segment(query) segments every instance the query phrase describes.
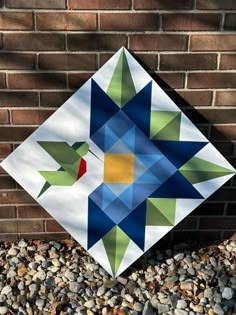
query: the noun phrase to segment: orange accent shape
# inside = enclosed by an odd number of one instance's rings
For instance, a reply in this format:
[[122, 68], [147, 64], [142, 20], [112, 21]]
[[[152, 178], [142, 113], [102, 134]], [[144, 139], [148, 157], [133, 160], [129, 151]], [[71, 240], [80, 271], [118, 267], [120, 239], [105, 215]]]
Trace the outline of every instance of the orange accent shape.
[[107, 183], [133, 183], [134, 179], [134, 155], [132, 154], [105, 154], [104, 165], [104, 182]]

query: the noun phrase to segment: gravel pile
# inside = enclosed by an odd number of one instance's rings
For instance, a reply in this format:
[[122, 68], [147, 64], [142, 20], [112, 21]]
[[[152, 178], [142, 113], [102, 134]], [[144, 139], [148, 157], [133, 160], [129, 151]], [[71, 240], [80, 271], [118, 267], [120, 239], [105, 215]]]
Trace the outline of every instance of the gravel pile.
[[179, 244], [170, 249], [164, 250], [152, 249], [134, 265], [122, 275], [116, 279], [111, 278], [80, 246], [71, 240], [66, 240], [59, 242], [52, 241], [48, 243], [37, 241], [28, 242], [22, 240], [17, 243], [0, 243], [0, 314], [30, 315], [43, 314], [57, 315], [76, 314], [91, 315], [95, 314], [110, 315], [151, 315], [155, 314], [194, 315], [208, 314], [213, 315], [236, 315], [236, 241], [225, 241], [220, 244], [192, 251], [187, 244]]

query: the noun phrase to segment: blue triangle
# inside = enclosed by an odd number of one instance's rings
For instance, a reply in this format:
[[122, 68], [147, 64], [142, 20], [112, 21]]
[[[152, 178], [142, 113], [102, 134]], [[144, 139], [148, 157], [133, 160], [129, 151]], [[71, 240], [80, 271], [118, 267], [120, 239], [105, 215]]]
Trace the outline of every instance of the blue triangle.
[[107, 152], [112, 153], [122, 154], [123, 153], [131, 153], [130, 149], [125, 145], [125, 143], [120, 140], [118, 140], [112, 147], [111, 146]]
[[102, 126], [98, 131], [91, 136], [91, 138], [96, 145], [104, 152], [105, 152], [105, 126]]
[[103, 208], [101, 209], [104, 209], [110, 205], [117, 197], [107, 186], [108, 185], [103, 184], [102, 187], [103, 185]]
[[151, 167], [163, 157], [163, 155], [161, 154], [137, 154], [136, 156], [142, 163], [147, 169]]
[[198, 199], [204, 199], [202, 195], [191, 185], [179, 171], [176, 171], [173, 175], [166, 180], [163, 184], [150, 195], [150, 197], [155, 198], [169, 198]]
[[120, 194], [126, 190], [130, 185], [131, 184], [117, 183], [107, 183], [106, 186], [110, 188], [110, 189], [117, 197], [121, 195]]
[[87, 249], [89, 249], [98, 241], [109, 231], [116, 225], [89, 197], [88, 208], [88, 234], [87, 232], [88, 238], [87, 245]]
[[133, 185], [129, 185], [131, 186], [123, 192], [119, 197], [119, 199], [121, 199], [128, 208], [132, 210], [133, 208], [132, 209], [133, 199]]
[[158, 184], [158, 185], [162, 183], [158, 180], [158, 178], [150, 171], [148, 170], [138, 178], [135, 182], [135, 183], [140, 184]]
[[133, 197], [134, 195], [133, 202], [133, 209], [135, 208], [150, 196], [160, 185], [156, 184], [138, 184], [134, 183], [133, 186]]
[[136, 181], [147, 169], [140, 161], [137, 157], [137, 155], [135, 155], [135, 159], [134, 174], [135, 180], [133, 181]]
[[114, 133], [108, 126], [105, 126], [105, 139], [104, 143], [105, 151], [106, 153], [112, 145], [113, 146], [119, 139]]
[[142, 131], [149, 139], [150, 129], [150, 119], [151, 103], [151, 99], [152, 81], [151, 81], [122, 108], [122, 109], [126, 114]]
[[157, 141], [152, 141], [157, 147], [166, 157], [171, 163], [173, 163], [176, 168], [179, 168], [183, 165], [199, 151], [210, 142], [202, 142], [180, 141], [167, 141], [155, 140]]
[[92, 78], [91, 83], [92, 84], [91, 91], [91, 107], [90, 128], [90, 137], [99, 129], [112, 117], [119, 111], [119, 108], [111, 99], [99, 86]]
[[134, 241], [141, 250], [144, 250], [145, 242], [145, 232], [146, 212], [146, 201], [142, 203], [135, 209], [123, 220], [119, 223], [119, 227]]
[[135, 127], [134, 127], [126, 133], [121, 139], [129, 148], [132, 151], [130, 152], [135, 152]]
[[116, 198], [104, 211], [109, 218], [116, 224], [117, 224], [123, 220], [131, 211], [119, 198]]

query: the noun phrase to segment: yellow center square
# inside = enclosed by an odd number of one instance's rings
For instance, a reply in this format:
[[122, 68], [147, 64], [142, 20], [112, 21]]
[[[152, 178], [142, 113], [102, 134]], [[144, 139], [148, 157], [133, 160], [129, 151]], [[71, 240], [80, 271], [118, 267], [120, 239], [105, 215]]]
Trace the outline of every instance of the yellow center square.
[[134, 155], [132, 154], [105, 154], [104, 165], [104, 182], [109, 183], [133, 183], [134, 179]]

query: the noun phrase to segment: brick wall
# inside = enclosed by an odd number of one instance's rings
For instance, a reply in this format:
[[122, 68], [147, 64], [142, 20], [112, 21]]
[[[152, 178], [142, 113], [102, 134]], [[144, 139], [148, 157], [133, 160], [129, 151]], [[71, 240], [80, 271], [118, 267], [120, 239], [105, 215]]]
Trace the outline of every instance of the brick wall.
[[[0, 0], [0, 159], [5, 157], [40, 125], [122, 45], [128, 47], [156, 80], [229, 161], [235, 166], [236, 115], [236, 38], [236, 0], [66, 0]], [[0, 240], [13, 240], [20, 237], [33, 238], [64, 238], [69, 235], [7, 174], [0, 170]], [[187, 239], [215, 240], [233, 236], [236, 229], [236, 180], [232, 179], [167, 235], [166, 239], [182, 240]]]

